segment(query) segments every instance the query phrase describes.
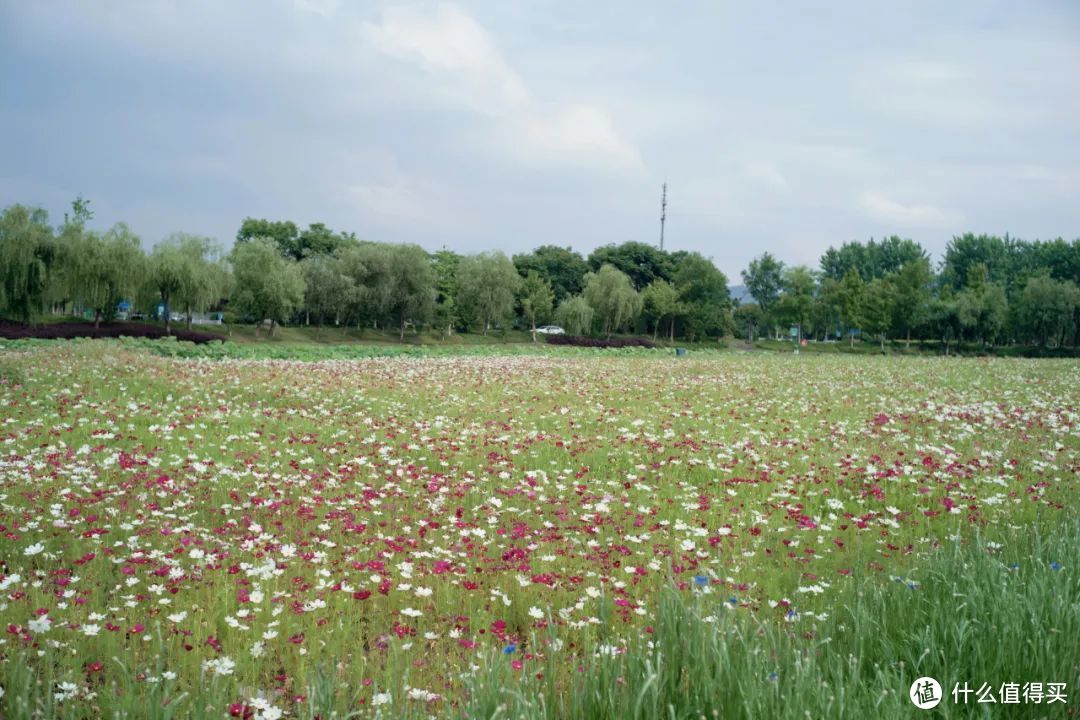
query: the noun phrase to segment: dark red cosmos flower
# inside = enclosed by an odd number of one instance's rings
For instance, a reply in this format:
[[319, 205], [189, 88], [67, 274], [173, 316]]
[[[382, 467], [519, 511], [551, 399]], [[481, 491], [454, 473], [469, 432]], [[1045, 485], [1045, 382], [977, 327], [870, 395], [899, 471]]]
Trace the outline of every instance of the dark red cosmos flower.
[[250, 720], [254, 715], [254, 709], [246, 704], [242, 703], [233, 703], [229, 705], [228, 710], [230, 717], [241, 718], [244, 720]]

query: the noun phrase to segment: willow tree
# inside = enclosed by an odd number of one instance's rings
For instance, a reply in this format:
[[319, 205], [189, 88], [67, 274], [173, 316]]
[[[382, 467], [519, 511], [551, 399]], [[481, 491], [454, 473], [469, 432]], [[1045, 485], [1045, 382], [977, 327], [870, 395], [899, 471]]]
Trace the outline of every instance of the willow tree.
[[674, 342], [674, 333], [675, 319], [682, 309], [678, 290], [664, 279], [656, 279], [641, 293], [643, 308], [647, 318], [653, 322], [653, 338], [657, 337], [660, 326], [664, 320], [668, 319], [668, 333], [670, 342]]
[[613, 333], [634, 321], [642, 310], [642, 301], [640, 296], [634, 289], [629, 277], [612, 265], [606, 263], [596, 272], [586, 276], [584, 298], [594, 310], [605, 336], [610, 338]]
[[39, 315], [43, 307], [50, 275], [54, 268], [57, 255], [57, 248], [44, 211], [30, 209], [21, 205], [13, 205], [0, 214], [0, 312], [24, 323], [29, 323]]
[[229, 274], [220, 245], [210, 238], [178, 233], [170, 237], [166, 242], [173, 244], [178, 248], [183, 266], [180, 285], [176, 293], [176, 299], [179, 307], [183, 308], [189, 330], [191, 329], [193, 313], [202, 313], [219, 303], [227, 293], [229, 282]]
[[580, 295], [565, 298], [559, 305], [555, 314], [556, 320], [565, 330], [569, 335], [582, 335], [591, 332], [595, 313], [591, 305]]
[[459, 292], [459, 301], [463, 314], [482, 327], [484, 336], [493, 325], [508, 323], [513, 316], [515, 295], [523, 282], [512, 261], [503, 253], [497, 251], [477, 254], [463, 258], [458, 268]]
[[271, 336], [275, 333], [276, 325], [281, 323], [302, 305], [305, 287], [303, 275], [296, 261], [284, 257], [276, 243], [270, 238], [257, 238], [235, 245], [231, 257], [234, 268], [234, 303], [239, 311], [256, 320], [256, 333], [265, 320], [271, 320]]
[[537, 322], [545, 322], [550, 318], [553, 308], [554, 294], [550, 283], [534, 271], [530, 271], [525, 277], [519, 292], [519, 301], [523, 318], [529, 325], [533, 341], [536, 342], [536, 332]]
[[124, 223], [117, 223], [101, 237], [96, 280], [98, 287], [93, 308], [96, 328], [101, 319], [111, 320], [115, 315], [119, 302], [133, 297], [145, 280], [147, 272], [147, 257], [142, 247], [140, 238]]

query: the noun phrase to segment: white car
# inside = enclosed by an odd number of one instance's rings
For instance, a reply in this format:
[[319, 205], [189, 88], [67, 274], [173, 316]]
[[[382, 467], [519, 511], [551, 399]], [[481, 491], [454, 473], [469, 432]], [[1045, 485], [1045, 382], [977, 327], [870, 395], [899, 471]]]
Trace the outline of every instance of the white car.
[[536, 328], [536, 332], [542, 334], [559, 335], [566, 334], [562, 327], [556, 325], [547, 325]]

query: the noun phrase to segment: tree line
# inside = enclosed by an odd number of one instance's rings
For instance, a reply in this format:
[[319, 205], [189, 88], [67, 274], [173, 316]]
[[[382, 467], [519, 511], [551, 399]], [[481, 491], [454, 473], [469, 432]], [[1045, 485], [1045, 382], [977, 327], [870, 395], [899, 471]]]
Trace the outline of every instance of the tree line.
[[752, 338], [755, 332], [774, 332], [792, 327], [802, 336], [823, 340], [872, 336], [883, 345], [888, 338], [939, 340], [947, 350], [952, 342], [976, 342], [986, 346], [1015, 343], [1062, 347], [1078, 345], [1080, 331], [1080, 240], [1025, 241], [1013, 238], [969, 233], [950, 239], [940, 266], [935, 270], [924, 248], [914, 241], [893, 236], [878, 242], [849, 242], [825, 252], [816, 271], [802, 265], [787, 267], [768, 252], [754, 259], [741, 276], [754, 302], [737, 307], [733, 314], [737, 332]]
[[876, 242], [849, 242], [825, 252], [817, 269], [786, 265], [767, 252], [754, 259], [741, 275], [752, 302], [731, 299], [726, 276], [700, 252], [664, 251], [639, 241], [603, 246], [586, 255], [551, 244], [512, 257], [498, 251], [464, 255], [445, 249], [429, 253], [417, 245], [370, 242], [315, 222], [304, 229], [290, 221], [245, 218], [229, 253], [213, 239], [180, 233], [169, 236], [145, 253], [140, 238], [123, 222], [102, 233], [86, 227], [94, 214], [80, 197], [54, 230], [45, 211], [16, 204], [0, 214], [0, 315], [28, 324], [46, 315], [87, 314], [97, 323], [113, 319], [122, 305], [152, 315], [161, 307], [167, 329], [175, 312], [187, 318], [210, 311], [223, 311], [232, 319], [274, 329], [283, 322], [393, 329], [402, 339], [409, 330], [486, 333], [516, 327], [534, 331], [540, 325], [556, 322], [572, 334], [642, 333], [694, 341], [731, 335], [782, 337], [793, 327], [798, 336], [821, 340], [862, 337], [942, 340], [1075, 346], [1080, 335], [1080, 240], [1026, 241], [970, 233], [952, 239], [937, 270], [918, 242], [892, 237]]

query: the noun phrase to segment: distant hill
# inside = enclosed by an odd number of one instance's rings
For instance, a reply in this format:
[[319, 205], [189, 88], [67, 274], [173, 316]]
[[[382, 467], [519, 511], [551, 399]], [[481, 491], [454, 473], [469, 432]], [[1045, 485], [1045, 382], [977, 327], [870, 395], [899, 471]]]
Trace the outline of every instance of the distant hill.
[[740, 304], [753, 303], [754, 299], [744, 285], [729, 286], [729, 292], [732, 302]]

